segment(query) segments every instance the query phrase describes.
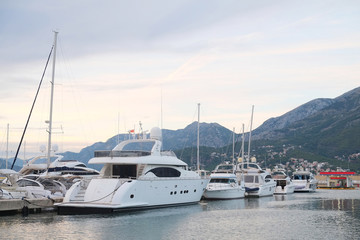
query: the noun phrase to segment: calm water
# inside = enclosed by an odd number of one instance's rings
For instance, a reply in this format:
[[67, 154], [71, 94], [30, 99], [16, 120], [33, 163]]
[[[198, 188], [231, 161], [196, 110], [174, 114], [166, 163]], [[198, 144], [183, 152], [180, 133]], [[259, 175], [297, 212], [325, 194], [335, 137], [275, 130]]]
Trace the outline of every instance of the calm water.
[[7, 239], [140, 239], [288, 239], [360, 239], [360, 190], [319, 190], [315, 193], [297, 193], [287, 196], [278, 196], [255, 199], [244, 199], [221, 201], [203, 201], [198, 204], [187, 206], [149, 210], [127, 213], [118, 213], [102, 215], [60, 216], [52, 212], [31, 214], [27, 217], [17, 215], [0, 217], [0, 239]]

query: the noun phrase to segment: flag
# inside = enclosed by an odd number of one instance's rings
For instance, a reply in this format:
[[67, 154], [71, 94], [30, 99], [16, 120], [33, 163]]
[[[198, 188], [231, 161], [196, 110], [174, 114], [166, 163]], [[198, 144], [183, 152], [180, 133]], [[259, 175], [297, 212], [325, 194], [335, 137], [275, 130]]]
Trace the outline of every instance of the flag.
[[136, 131], [133, 129], [128, 131], [130, 133], [134, 133]]

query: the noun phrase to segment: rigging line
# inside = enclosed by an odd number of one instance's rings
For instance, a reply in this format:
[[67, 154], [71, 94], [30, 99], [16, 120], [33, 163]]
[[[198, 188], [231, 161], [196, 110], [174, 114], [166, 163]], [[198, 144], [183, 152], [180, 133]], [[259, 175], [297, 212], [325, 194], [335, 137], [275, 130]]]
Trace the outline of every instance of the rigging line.
[[34, 100], [28, 117], [23, 133], [18, 147], [12, 164], [11, 169], [13, 169], [15, 163], [21, 146], [24, 136], [26, 132], [27, 127], [30, 120], [31, 115], [37, 98], [38, 94], [40, 90], [41, 85], [46, 71], [51, 55], [54, 48], [54, 45], [53, 45], [50, 51], [45, 67], [39, 84]]

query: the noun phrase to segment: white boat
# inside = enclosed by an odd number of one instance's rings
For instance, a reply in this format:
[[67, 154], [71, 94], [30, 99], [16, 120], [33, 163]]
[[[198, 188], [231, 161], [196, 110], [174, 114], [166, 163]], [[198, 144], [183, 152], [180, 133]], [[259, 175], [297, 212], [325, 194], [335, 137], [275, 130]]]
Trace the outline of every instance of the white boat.
[[245, 189], [243, 181], [238, 181], [237, 177], [234, 173], [236, 170], [236, 166], [232, 164], [219, 164], [215, 169], [210, 176], [210, 181], [207, 186], [204, 192], [203, 197], [206, 199], [228, 199], [245, 198]]
[[292, 180], [295, 186], [295, 191], [293, 192], [312, 192], [316, 191], [317, 187], [317, 181], [312, 173], [308, 171], [297, 171], [293, 173], [293, 175]]
[[100, 175], [91, 179], [84, 179], [74, 184], [67, 192], [62, 203], [57, 204], [59, 214], [64, 214], [104, 212], [111, 212], [117, 210], [132, 210], [137, 209], [162, 207], [195, 203], [199, 202], [209, 180], [210, 179], [202, 179], [196, 172], [188, 170], [187, 164], [176, 157], [174, 153], [169, 151], [165, 152], [161, 151], [161, 130], [158, 128], [153, 128], [150, 133], [150, 139], [138, 139], [128, 140], [120, 143], [111, 151], [95, 151], [95, 157], [89, 160], [89, 164], [103, 164]]
[[0, 188], [0, 200], [3, 199], [11, 199], [13, 198], [10, 193], [6, 190]]
[[47, 162], [48, 157], [44, 155], [40, 155], [31, 159], [20, 169], [19, 173], [26, 176], [28, 175], [32, 176], [36, 174], [37, 178], [32, 177], [33, 180], [39, 180], [36, 178], [48, 179], [50, 178], [58, 181], [65, 185], [66, 189], [69, 189], [72, 185], [75, 182], [82, 178], [95, 176], [99, 175], [99, 171], [88, 167], [83, 163], [76, 160], [63, 160], [63, 155], [54, 155], [50, 156], [51, 162], [49, 166]]
[[241, 171], [243, 173], [245, 189], [245, 196], [248, 197], [257, 197], [272, 196], [274, 192], [276, 187], [276, 183], [274, 179], [271, 177], [270, 173], [266, 171], [261, 169], [261, 168], [258, 164], [254, 163], [243, 163], [239, 165], [242, 168], [237, 171]]
[[69, 175], [83, 176], [88, 175], [98, 175], [99, 173], [96, 169], [89, 168], [83, 163], [76, 160], [63, 160], [63, 155], [52, 155], [50, 159], [54, 159], [48, 167], [47, 160], [47, 156], [43, 155], [32, 158], [26, 163], [18, 173], [26, 175], [31, 174], [48, 175], [52, 176]]
[[60, 196], [64, 192], [59, 193], [51, 192], [50, 190], [46, 189], [44, 185], [38, 181], [33, 179], [23, 178], [21, 174], [13, 170], [7, 169], [0, 169], [0, 175], [5, 176], [5, 177], [0, 184], [0, 188], [10, 197], [16, 199], [28, 198], [26, 199], [41, 198], [46, 198]]
[[286, 174], [284, 170], [280, 169], [277, 169], [271, 173], [273, 178], [276, 182], [276, 187], [274, 193], [275, 195], [288, 194], [294, 193], [295, 187], [295, 186], [290, 177]]

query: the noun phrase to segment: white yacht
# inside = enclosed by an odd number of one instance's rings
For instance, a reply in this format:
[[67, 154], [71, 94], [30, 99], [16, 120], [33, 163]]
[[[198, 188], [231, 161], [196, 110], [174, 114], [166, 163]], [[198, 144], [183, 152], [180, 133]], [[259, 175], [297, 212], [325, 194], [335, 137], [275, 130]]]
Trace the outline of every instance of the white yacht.
[[51, 155], [51, 162], [48, 167], [47, 160], [47, 156], [43, 155], [39, 156], [35, 157], [30, 160], [20, 169], [19, 173], [26, 175], [31, 174], [48, 175], [52, 176], [71, 175], [81, 176], [92, 175], [97, 175], [100, 173], [96, 170], [88, 167], [83, 163], [76, 160], [63, 160], [63, 155]]
[[317, 187], [317, 181], [312, 173], [308, 171], [297, 171], [293, 173], [293, 175], [292, 179], [295, 186], [295, 192], [312, 192], [316, 191]]
[[89, 160], [89, 164], [103, 164], [100, 175], [91, 179], [84, 179], [74, 184], [67, 192], [62, 203], [57, 204], [59, 214], [65, 214], [107, 212], [111, 212], [115, 210], [129, 210], [147, 208], [152, 208], [195, 203], [199, 202], [209, 180], [200, 177], [196, 172], [188, 170], [188, 165], [184, 162], [177, 158], [173, 152], [165, 152], [161, 151], [161, 130], [158, 128], [153, 128], [150, 133], [150, 138], [128, 140], [120, 143], [111, 151], [95, 151], [95, 157]]
[[289, 194], [294, 193], [295, 187], [295, 186], [290, 177], [286, 174], [284, 170], [280, 169], [277, 169], [272, 172], [272, 176], [273, 178], [276, 182], [276, 187], [274, 193], [276, 195], [285, 194]]
[[243, 173], [245, 188], [245, 196], [248, 197], [258, 197], [269, 196], [273, 195], [274, 192], [276, 187], [276, 183], [274, 179], [271, 177], [270, 173], [266, 171], [261, 169], [261, 168], [258, 164], [254, 163], [243, 163], [239, 165], [241, 169], [237, 169]]
[[234, 174], [236, 170], [236, 166], [232, 164], [228, 164], [219, 164], [211, 174], [210, 177], [210, 181], [205, 190], [203, 197], [206, 199], [228, 199], [245, 198], [245, 187], [243, 181], [238, 181], [237, 176]]
[[56, 180], [60, 182], [65, 185], [66, 189], [68, 189], [77, 181], [82, 178], [91, 177], [99, 175], [99, 171], [88, 167], [83, 163], [79, 161], [75, 160], [63, 160], [63, 155], [51, 155], [50, 159], [51, 161], [50, 165], [48, 165], [47, 161], [47, 156], [43, 155], [39, 155], [31, 159], [20, 169], [19, 173], [26, 176], [30, 175], [33, 180], [37, 180], [32, 176], [36, 175], [38, 179], [39, 178], [43, 178]]
[[20, 199], [25, 198], [29, 199], [36, 198], [44, 198], [61, 196], [62, 192], [60, 193], [46, 189], [44, 185], [38, 181], [33, 179], [23, 178], [23, 176], [17, 172], [13, 170], [7, 169], [0, 169], [0, 174], [6, 177], [0, 182], [0, 186], [4, 194], [5, 192], [8, 198]]

